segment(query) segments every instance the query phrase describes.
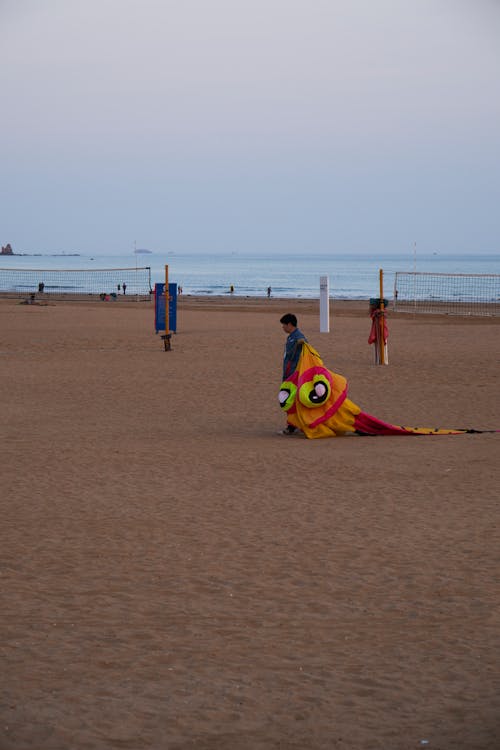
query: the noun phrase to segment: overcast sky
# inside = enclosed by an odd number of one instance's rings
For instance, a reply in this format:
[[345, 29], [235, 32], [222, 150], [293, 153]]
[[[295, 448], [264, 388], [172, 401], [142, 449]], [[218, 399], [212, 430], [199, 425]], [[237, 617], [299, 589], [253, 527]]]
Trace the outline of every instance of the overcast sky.
[[406, 252], [417, 242], [420, 252], [500, 252], [500, 0], [84, 0], [0, 0], [0, 68], [1, 134], [0, 241], [21, 252], [129, 253], [135, 245], [158, 252]]

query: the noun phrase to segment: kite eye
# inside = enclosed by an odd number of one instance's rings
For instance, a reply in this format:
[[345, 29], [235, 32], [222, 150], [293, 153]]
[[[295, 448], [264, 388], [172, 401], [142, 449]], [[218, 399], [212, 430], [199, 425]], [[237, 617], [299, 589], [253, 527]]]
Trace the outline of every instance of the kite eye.
[[278, 397], [281, 408], [287, 411], [292, 407], [294, 403], [296, 398], [297, 388], [294, 384], [288, 381], [286, 381], [281, 385]]
[[300, 387], [299, 394], [299, 399], [302, 404], [307, 407], [312, 408], [322, 405], [331, 396], [331, 387], [329, 381], [322, 375], [314, 375], [312, 380], [305, 383]]

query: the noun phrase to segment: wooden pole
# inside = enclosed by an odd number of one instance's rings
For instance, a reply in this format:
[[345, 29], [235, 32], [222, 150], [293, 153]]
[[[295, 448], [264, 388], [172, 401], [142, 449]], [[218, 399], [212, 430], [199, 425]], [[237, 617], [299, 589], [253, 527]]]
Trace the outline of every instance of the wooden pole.
[[171, 335], [169, 329], [169, 295], [168, 272], [168, 265], [165, 265], [165, 284], [164, 288], [165, 304], [165, 332], [162, 336], [164, 343], [165, 351], [171, 351]]
[[165, 299], [165, 335], [168, 336], [169, 334], [169, 290], [168, 269], [168, 265], [165, 265], [165, 285], [164, 289]]
[[383, 271], [381, 268], [379, 271], [380, 301], [380, 313], [379, 317], [380, 335], [380, 339], [379, 343], [380, 347], [380, 364], [386, 364], [385, 360], [385, 356], [384, 325], [384, 306], [383, 283]]

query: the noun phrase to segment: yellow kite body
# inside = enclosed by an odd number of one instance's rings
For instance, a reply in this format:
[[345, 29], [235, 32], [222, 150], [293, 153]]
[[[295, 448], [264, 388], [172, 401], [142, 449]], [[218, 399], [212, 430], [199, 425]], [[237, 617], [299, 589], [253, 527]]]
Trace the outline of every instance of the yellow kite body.
[[341, 436], [350, 433], [361, 435], [422, 435], [437, 434], [444, 435], [476, 432], [474, 430], [407, 427], [389, 424], [364, 412], [347, 397], [348, 385], [345, 377], [326, 369], [317, 351], [307, 343], [303, 343], [297, 368], [293, 374], [281, 384], [279, 396], [280, 407], [287, 413], [287, 423], [301, 430], [310, 439]]

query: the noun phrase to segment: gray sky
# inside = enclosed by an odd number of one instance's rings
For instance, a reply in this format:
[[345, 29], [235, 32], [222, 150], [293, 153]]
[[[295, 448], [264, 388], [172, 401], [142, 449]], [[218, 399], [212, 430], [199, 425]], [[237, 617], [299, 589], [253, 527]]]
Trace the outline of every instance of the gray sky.
[[0, 190], [0, 242], [12, 244], [15, 251], [110, 253], [130, 252], [134, 244], [159, 252], [407, 252], [416, 241], [420, 251], [495, 253], [500, 251], [500, 0], [125, 0], [0, 0], [1, 185]]

